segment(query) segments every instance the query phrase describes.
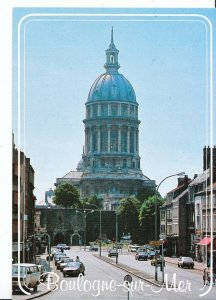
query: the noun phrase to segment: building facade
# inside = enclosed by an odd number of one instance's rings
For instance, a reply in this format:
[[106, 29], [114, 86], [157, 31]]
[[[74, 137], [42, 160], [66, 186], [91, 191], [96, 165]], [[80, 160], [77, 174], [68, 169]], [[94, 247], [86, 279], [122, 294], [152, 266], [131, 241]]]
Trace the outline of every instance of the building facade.
[[116, 206], [120, 198], [131, 196], [136, 196], [139, 190], [143, 188], [151, 189], [155, 189], [155, 183], [145, 176], [144, 176], [140, 167], [139, 144], [139, 132], [138, 105], [133, 87], [129, 81], [118, 71], [120, 67], [118, 59], [119, 52], [114, 43], [112, 29], [110, 46], [106, 51], [105, 73], [101, 74], [94, 82], [90, 89], [86, 104], [86, 116], [84, 120], [85, 132], [85, 144], [82, 158], [77, 167], [77, 171], [71, 171], [62, 178], [57, 178], [56, 185], [62, 182], [70, 182], [78, 187], [80, 191], [81, 197], [96, 195], [103, 203], [104, 207], [109, 209]]
[[[16, 261], [18, 257], [18, 231], [20, 235], [20, 257], [21, 261], [32, 261], [33, 257], [33, 244], [29, 242], [31, 238], [34, 234], [34, 224], [35, 202], [36, 199], [34, 195], [34, 170], [31, 165], [29, 157], [28, 159], [23, 152], [16, 149], [13, 143], [13, 169], [12, 167], [13, 176], [12, 206], [13, 215], [12, 218], [12, 232], [13, 242], [12, 246], [13, 256], [14, 261]], [[18, 225], [18, 207], [20, 207], [20, 228]], [[18, 156], [20, 156], [20, 166], [18, 163]], [[20, 188], [18, 188], [18, 184], [20, 184]]]

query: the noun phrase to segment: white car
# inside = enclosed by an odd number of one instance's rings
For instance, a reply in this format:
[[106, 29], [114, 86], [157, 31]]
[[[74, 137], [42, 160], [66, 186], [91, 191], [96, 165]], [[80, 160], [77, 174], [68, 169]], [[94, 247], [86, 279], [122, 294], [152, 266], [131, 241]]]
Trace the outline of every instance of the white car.
[[18, 276], [20, 277], [20, 284], [24, 290], [30, 292], [30, 288], [33, 288], [35, 293], [37, 290], [37, 288], [40, 283], [40, 279], [41, 273], [38, 266], [39, 265], [26, 263], [21, 263], [19, 264], [13, 264], [12, 267], [12, 290], [14, 291], [18, 289], [19, 290], [20, 290]]

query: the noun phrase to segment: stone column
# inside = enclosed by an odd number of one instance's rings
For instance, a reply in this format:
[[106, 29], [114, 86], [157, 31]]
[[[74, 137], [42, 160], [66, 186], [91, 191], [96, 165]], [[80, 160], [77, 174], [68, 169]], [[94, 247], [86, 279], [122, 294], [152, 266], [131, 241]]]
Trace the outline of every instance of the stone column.
[[98, 153], [99, 152], [101, 151], [101, 129], [99, 125], [97, 128], [98, 134], [97, 149]]
[[98, 116], [101, 117], [101, 104], [98, 104]]
[[89, 151], [92, 152], [92, 144], [93, 140], [92, 133], [92, 127], [90, 127], [89, 130]]
[[118, 129], [118, 152], [121, 152], [121, 126], [119, 126]]
[[130, 128], [128, 125], [127, 138], [127, 153], [130, 153]]
[[112, 115], [111, 114], [111, 107], [109, 102], [108, 104], [108, 116]]
[[110, 152], [110, 141], [111, 143], [110, 138], [110, 133], [111, 129], [109, 125], [107, 126], [108, 134], [108, 152]]
[[139, 130], [137, 127], [136, 133], [137, 141], [136, 139], [137, 147], [137, 154], [139, 154]]
[[88, 129], [86, 126], [85, 131], [85, 146], [84, 153], [87, 154], [88, 150], [88, 143], [87, 145], [88, 141], [88, 136], [87, 138], [88, 133]]
[[137, 153], [136, 140], [136, 133], [137, 131], [135, 127], [134, 130], [134, 153]]

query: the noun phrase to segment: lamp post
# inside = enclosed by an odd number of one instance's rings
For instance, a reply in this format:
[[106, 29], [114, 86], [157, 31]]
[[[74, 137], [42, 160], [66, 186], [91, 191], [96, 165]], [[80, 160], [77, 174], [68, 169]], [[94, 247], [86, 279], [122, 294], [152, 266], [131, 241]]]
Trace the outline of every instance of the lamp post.
[[101, 242], [102, 244], [101, 237], [101, 233], [102, 235], [101, 230], [101, 220], [102, 222], [101, 215], [101, 211], [102, 211], [96, 204], [90, 203], [87, 202], [86, 204], [92, 205], [96, 207], [97, 208], [97, 212], [98, 210], [100, 214], [99, 227], [99, 256], [101, 256]]
[[83, 216], [84, 220], [84, 251], [86, 251], [86, 220], [87, 216], [89, 213], [93, 213], [95, 211], [93, 210], [88, 210], [86, 209], [82, 212], [84, 213], [80, 212], [82, 211], [76, 210], [77, 215], [79, 213]]
[[115, 212], [116, 214], [116, 264], [118, 264], [118, 223], [117, 212], [117, 208]]
[[49, 269], [50, 267], [50, 249], [51, 251], [50, 246], [50, 235], [48, 233], [44, 233], [44, 235], [48, 236], [48, 250], [49, 264]]
[[[157, 197], [159, 188], [163, 182], [167, 179], [171, 177], [177, 176], [181, 176], [185, 175], [185, 172], [181, 172], [179, 173], [173, 174], [166, 177], [158, 184], [160, 185], [157, 185], [156, 192], [155, 209], [155, 240], [156, 242], [158, 238], [157, 227]], [[157, 282], [157, 262], [155, 262], [155, 279]], [[163, 261], [162, 263], [162, 270], [164, 270]]]
[[162, 274], [162, 285], [164, 282], [164, 251], [163, 247], [164, 239], [160, 239], [160, 240], [162, 244], [161, 243], [162, 249], [161, 247], [162, 253], [162, 260], [161, 264], [162, 268], [161, 266]]

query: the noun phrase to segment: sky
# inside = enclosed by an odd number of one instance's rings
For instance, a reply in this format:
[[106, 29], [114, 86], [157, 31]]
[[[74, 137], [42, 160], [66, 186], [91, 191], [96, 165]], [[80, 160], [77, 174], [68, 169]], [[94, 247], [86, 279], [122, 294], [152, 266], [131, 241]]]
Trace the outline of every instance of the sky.
[[[141, 122], [139, 129], [141, 168], [144, 174], [158, 183], [169, 175], [184, 171], [190, 178], [202, 172], [203, 165], [202, 156], [203, 147], [211, 142], [210, 136], [209, 61], [209, 32], [203, 19], [199, 17], [180, 17], [181, 13], [193, 14], [200, 13], [208, 17], [215, 27], [215, 11], [206, 9], [202, 10], [162, 9], [127, 9], [91, 10], [95, 13], [134, 13], [134, 16], [70, 16], [69, 13], [80, 12], [91, 13], [89, 9], [63, 9], [39, 8], [32, 9], [16, 8], [13, 13], [13, 129], [16, 147], [18, 144], [18, 88], [17, 75], [20, 70], [21, 77], [20, 87], [21, 93], [21, 149], [30, 159], [35, 172], [35, 194], [38, 202], [44, 199], [46, 191], [54, 187], [55, 179], [62, 177], [70, 171], [75, 170], [82, 154], [84, 142], [84, 125], [82, 121], [85, 117], [85, 105], [91, 85], [100, 74], [104, 73], [105, 51], [110, 43], [111, 28], [114, 27], [114, 42], [119, 52], [120, 73], [124, 75], [134, 87], [139, 108], [139, 118]], [[30, 17], [21, 23], [20, 69], [18, 63], [18, 26], [20, 19], [29, 13], [40, 13], [40, 16]], [[160, 192], [163, 196], [177, 185], [177, 178], [170, 178], [161, 185]], [[177, 17], [159, 16], [158, 13], [177, 13]], [[56, 16], [49, 16], [44, 13], [56, 13]], [[142, 14], [154, 14], [154, 16], [138, 16]], [[61, 16], [64, 12], [68, 16]]]

